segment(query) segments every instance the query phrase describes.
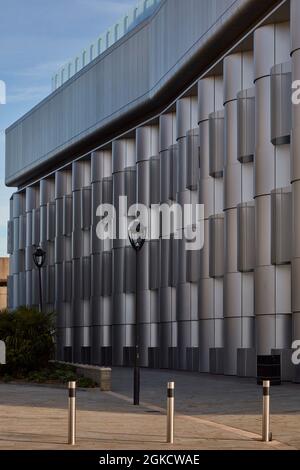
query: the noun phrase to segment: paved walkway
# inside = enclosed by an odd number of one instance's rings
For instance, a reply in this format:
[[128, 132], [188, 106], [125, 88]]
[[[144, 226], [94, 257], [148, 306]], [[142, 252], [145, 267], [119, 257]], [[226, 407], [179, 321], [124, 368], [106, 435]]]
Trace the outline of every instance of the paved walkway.
[[[176, 449], [300, 449], [300, 385], [286, 384], [271, 389], [271, 425], [274, 441], [268, 445], [260, 441], [261, 423], [262, 390], [253, 380], [195, 374], [181, 372], [142, 370], [141, 407], [135, 407], [131, 404], [132, 386], [132, 371], [128, 369], [115, 368], [113, 372], [113, 392], [102, 393], [98, 389], [77, 391], [77, 442], [76, 449], [130, 449], [153, 449], [157, 450]], [[67, 393], [65, 389], [40, 386], [5, 384], [0, 384], [0, 449], [67, 449], [66, 441], [67, 431]], [[165, 443], [166, 418], [165, 414], [166, 396], [166, 383], [171, 380], [176, 382], [175, 398], [176, 418], [175, 425], [175, 444], [171, 446]]]

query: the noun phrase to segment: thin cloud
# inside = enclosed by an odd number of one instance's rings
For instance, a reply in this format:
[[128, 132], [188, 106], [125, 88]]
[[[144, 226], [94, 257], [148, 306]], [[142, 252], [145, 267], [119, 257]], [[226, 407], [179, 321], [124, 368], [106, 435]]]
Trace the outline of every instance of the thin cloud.
[[120, 1], [102, 0], [78, 0], [79, 4], [83, 5], [87, 8], [92, 8], [96, 11], [103, 14], [114, 14], [112, 15], [119, 14], [121, 16], [126, 13], [126, 11], [133, 7], [137, 2], [124, 2]]
[[48, 86], [40, 85], [42, 86], [36, 86], [20, 88], [15, 88], [12, 92], [8, 94], [7, 99], [7, 104], [14, 103], [18, 103], [35, 101], [40, 100], [47, 96], [51, 91], [50, 85]]
[[19, 71], [18, 72], [18, 76], [38, 79], [51, 76], [55, 71], [65, 64], [68, 60], [69, 59], [66, 59], [62, 61], [51, 61], [38, 64], [37, 64], [32, 67]]

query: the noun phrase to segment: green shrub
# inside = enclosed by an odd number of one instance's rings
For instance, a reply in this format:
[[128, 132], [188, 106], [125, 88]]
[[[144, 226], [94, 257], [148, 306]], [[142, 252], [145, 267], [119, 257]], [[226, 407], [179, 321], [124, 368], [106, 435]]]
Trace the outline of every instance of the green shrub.
[[53, 326], [54, 314], [41, 313], [35, 309], [21, 307], [14, 311], [4, 311], [0, 313], [0, 339], [6, 343], [6, 365], [0, 366], [0, 375], [7, 374], [15, 376], [25, 374], [27, 374], [32, 371], [38, 371], [48, 366], [48, 362], [54, 357], [54, 336], [55, 332]]
[[78, 378], [77, 379], [77, 387], [86, 388], [94, 388], [96, 385], [94, 381], [92, 379], [84, 377], [80, 377]]

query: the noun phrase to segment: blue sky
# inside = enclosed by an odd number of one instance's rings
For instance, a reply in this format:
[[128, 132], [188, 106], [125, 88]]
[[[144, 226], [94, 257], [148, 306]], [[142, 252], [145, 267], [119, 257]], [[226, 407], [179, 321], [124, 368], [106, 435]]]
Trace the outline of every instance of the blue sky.
[[73, 57], [116, 21], [125, 14], [128, 9], [137, 2], [133, 0], [1, 0], [0, 5], [0, 80], [5, 81], [7, 89], [7, 105], [0, 105], [0, 256], [6, 256], [6, 231], [9, 208], [9, 199], [14, 189], [5, 187], [4, 181], [5, 163], [5, 143], [4, 130], [11, 124], [51, 92], [51, 78], [53, 73], [69, 59]]

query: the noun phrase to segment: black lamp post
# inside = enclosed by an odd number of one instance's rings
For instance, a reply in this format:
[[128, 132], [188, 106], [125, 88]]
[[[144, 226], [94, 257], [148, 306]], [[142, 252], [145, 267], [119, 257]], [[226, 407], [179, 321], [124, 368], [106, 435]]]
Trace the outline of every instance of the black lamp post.
[[129, 239], [131, 244], [135, 251], [136, 255], [136, 281], [135, 285], [136, 291], [135, 314], [135, 352], [134, 375], [134, 405], [139, 405], [140, 385], [140, 376], [139, 353], [139, 327], [138, 304], [138, 254], [142, 248], [145, 242], [146, 238], [146, 229], [137, 218], [129, 224], [128, 231]]
[[41, 269], [45, 262], [46, 257], [46, 253], [41, 247], [37, 247], [33, 253], [33, 259], [35, 264], [38, 269], [39, 277], [39, 309], [41, 313], [43, 309], [42, 298], [42, 286], [41, 273]]

